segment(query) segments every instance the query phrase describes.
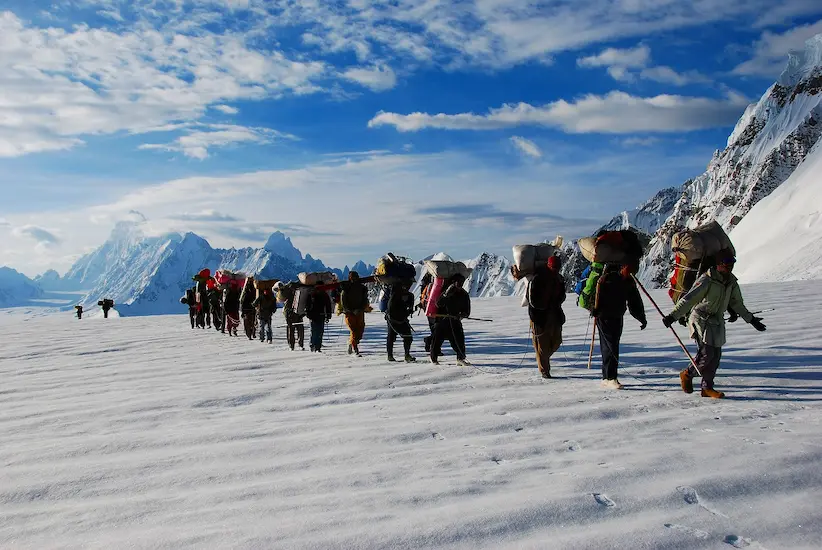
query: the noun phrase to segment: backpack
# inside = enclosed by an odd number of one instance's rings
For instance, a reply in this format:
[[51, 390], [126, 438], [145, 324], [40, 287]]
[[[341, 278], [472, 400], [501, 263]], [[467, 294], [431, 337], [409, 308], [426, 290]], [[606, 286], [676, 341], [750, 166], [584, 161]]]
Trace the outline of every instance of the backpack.
[[416, 268], [411, 264], [407, 262], [405, 258], [397, 257], [393, 253], [389, 253], [380, 259], [374, 273], [379, 282], [387, 285], [402, 281], [414, 281], [416, 278]]
[[379, 311], [383, 313], [387, 312], [388, 308], [388, 304], [390, 300], [392, 291], [391, 287], [384, 285], [379, 295]]
[[589, 275], [590, 275], [592, 268], [593, 267], [589, 264], [580, 276], [580, 277], [575, 284], [574, 288], [574, 292], [579, 296], [581, 295], [585, 287], [585, 284]]
[[601, 263], [595, 262], [591, 264], [589, 273], [585, 281], [584, 286], [579, 295], [578, 304], [581, 307], [589, 311], [593, 311], [595, 304], [597, 287], [605, 266]]

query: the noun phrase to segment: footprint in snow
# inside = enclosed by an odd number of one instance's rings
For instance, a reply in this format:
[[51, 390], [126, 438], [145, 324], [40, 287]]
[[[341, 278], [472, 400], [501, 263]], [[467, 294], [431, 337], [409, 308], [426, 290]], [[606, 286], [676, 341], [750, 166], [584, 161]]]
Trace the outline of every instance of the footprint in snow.
[[608, 507], [615, 507], [615, 502], [605, 495], [600, 493], [591, 493], [597, 503], [603, 506]]
[[577, 451], [581, 449], [582, 447], [578, 442], [571, 440], [567, 440], [563, 442], [563, 443], [569, 451]]
[[729, 535], [724, 538], [724, 542], [736, 548], [745, 548], [751, 546], [752, 541], [743, 537], [735, 535]]
[[683, 525], [666, 523], [664, 526], [672, 530], [685, 534], [690, 535], [703, 540], [709, 538], [709, 533], [698, 529]]
[[685, 486], [678, 486], [677, 490], [683, 497], [686, 503], [691, 504], [699, 504], [699, 497], [695, 489], [691, 487]]
[[432, 432], [432, 438], [439, 440], [445, 440], [446, 438], [444, 436], [437, 432]]

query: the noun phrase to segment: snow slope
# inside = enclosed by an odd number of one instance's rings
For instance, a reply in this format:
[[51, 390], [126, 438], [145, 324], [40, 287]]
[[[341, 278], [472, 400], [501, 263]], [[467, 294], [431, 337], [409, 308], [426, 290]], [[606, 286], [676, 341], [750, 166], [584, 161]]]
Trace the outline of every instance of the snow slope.
[[822, 278], [822, 142], [812, 152], [788, 180], [769, 196], [756, 205], [731, 234], [739, 257], [737, 274], [741, 281], [778, 281], [812, 279]]
[[[384, 362], [384, 325], [378, 314], [369, 315], [362, 360], [348, 357], [337, 317], [330, 324], [325, 355], [287, 351], [282, 339], [272, 346], [189, 328], [186, 315], [77, 320], [68, 315], [36, 317], [7, 310], [0, 318], [5, 341], [0, 353], [0, 548], [127, 548], [406, 549], [723, 548], [816, 549], [822, 541], [818, 496], [822, 490], [822, 376], [821, 329], [812, 316], [822, 307], [822, 294], [815, 282], [745, 286], [745, 297], [752, 309], [778, 308], [766, 318], [770, 331], [761, 335], [742, 323], [732, 325], [717, 385], [730, 394], [724, 402], [681, 393], [676, 373], [684, 364], [681, 353], [657, 319], [642, 333], [631, 320], [625, 326], [621, 379], [629, 388], [619, 393], [600, 389], [597, 370], [587, 370], [586, 312], [569, 306], [564, 346], [554, 361], [555, 380], [541, 381], [528, 348], [528, 321], [516, 298], [474, 301], [476, 316], [495, 318], [494, 323], [466, 323], [472, 368], [456, 368], [451, 350], [441, 366]], [[425, 321], [414, 317], [419, 355]]]

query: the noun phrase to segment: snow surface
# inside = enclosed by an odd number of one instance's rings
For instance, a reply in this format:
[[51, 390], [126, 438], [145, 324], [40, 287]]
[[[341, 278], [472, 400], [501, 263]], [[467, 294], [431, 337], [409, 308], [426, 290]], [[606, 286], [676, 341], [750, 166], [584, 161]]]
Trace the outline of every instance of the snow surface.
[[[5, 310], [0, 316], [5, 341], [0, 353], [0, 548], [572, 548], [822, 548], [822, 522], [818, 497], [822, 488], [822, 361], [820, 324], [813, 321], [822, 304], [817, 283], [749, 285], [742, 290], [751, 309], [778, 308], [765, 316], [770, 331], [762, 335], [740, 322], [732, 325], [717, 385], [730, 395], [722, 402], [681, 393], [676, 374], [684, 365], [682, 353], [655, 316], [645, 332], [629, 319], [623, 341], [622, 393], [600, 388], [598, 370], [587, 370], [587, 315], [568, 300], [565, 344], [554, 360], [555, 380], [540, 380], [528, 344], [527, 318], [516, 297], [474, 301], [475, 316], [494, 318], [493, 323], [467, 321], [468, 355], [476, 367], [457, 368], [451, 350], [441, 366], [384, 362], [384, 323], [378, 314], [369, 315], [362, 360], [347, 356], [339, 317], [333, 318], [324, 355], [288, 351], [281, 339], [272, 346], [189, 328], [186, 315], [76, 320], [68, 314], [39, 316], [32, 310]], [[426, 320], [415, 316], [418, 357]]]
[[822, 278], [822, 145], [818, 144], [815, 148], [785, 183], [756, 205], [731, 234], [738, 256], [737, 276], [743, 281], [757, 282], [814, 279]]

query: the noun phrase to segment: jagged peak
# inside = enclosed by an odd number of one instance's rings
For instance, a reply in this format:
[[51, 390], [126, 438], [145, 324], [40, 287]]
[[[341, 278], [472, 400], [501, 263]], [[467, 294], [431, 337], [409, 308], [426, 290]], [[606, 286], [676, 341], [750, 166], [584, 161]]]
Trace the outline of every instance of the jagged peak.
[[263, 248], [268, 251], [283, 257], [295, 263], [299, 263], [303, 261], [303, 256], [300, 250], [294, 246], [290, 238], [280, 231], [272, 233]]
[[801, 81], [815, 76], [822, 75], [822, 33], [817, 35], [807, 40], [803, 49], [790, 52], [787, 66], [780, 76], [777, 82], [780, 86], [787, 87], [792, 87], [797, 85]]

